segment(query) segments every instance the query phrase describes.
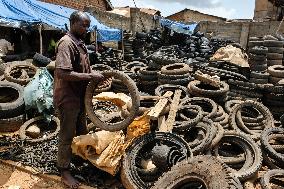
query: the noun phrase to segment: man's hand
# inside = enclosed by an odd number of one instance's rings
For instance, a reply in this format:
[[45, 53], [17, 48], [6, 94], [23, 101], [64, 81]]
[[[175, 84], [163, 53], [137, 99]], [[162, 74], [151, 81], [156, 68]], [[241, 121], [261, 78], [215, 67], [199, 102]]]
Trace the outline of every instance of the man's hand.
[[105, 78], [104, 77], [100, 72], [94, 71], [92, 69], [91, 74], [92, 79], [96, 80], [97, 81], [101, 81]]

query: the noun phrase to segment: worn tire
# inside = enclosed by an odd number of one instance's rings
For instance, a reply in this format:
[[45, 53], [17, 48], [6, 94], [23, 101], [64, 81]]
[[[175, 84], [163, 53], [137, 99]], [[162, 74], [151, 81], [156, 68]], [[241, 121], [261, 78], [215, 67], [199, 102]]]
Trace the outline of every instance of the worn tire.
[[106, 77], [112, 77], [120, 79], [127, 87], [128, 90], [132, 99], [132, 106], [129, 117], [128, 117], [124, 120], [122, 122], [116, 123], [110, 124], [112, 123], [106, 124], [108, 123], [103, 122], [94, 114], [92, 104], [92, 100], [94, 92], [96, 88], [96, 82], [91, 81], [88, 85], [86, 89], [85, 100], [85, 104], [86, 112], [89, 117], [90, 120], [98, 127], [105, 130], [112, 131], [117, 131], [125, 128], [132, 123], [132, 122], [135, 118], [135, 117], [140, 105], [140, 99], [139, 92], [134, 82], [129, 76], [122, 72], [118, 71], [110, 70], [112, 71], [103, 71], [102, 74]]
[[19, 130], [19, 129], [24, 122], [25, 118], [25, 116], [23, 115], [19, 115], [19, 116], [11, 118], [1, 119], [0, 120], [0, 132], [14, 132], [18, 130]]
[[[275, 176], [279, 176], [283, 177], [284, 175], [284, 170], [282, 169], [273, 169], [275, 170], [270, 170], [265, 173], [262, 177], [260, 181], [260, 186], [261, 184], [262, 189], [268, 189], [277, 188], [277, 186], [271, 187], [270, 181], [273, 179], [271, 178]], [[282, 185], [277, 185], [280, 186]]]
[[195, 188], [194, 185], [191, 187], [190, 183], [197, 183], [195, 182], [201, 183], [207, 189], [242, 189], [242, 186], [239, 180], [231, 173], [226, 165], [221, 162], [216, 158], [211, 156], [196, 156], [196, 157], [179, 162], [177, 165], [173, 166], [169, 172], [164, 173], [164, 175], [157, 181], [152, 189], [158, 189], [187, 188]]
[[176, 64], [166, 65], [168, 66], [163, 66], [161, 69], [161, 73], [167, 75], [180, 75], [189, 73], [190, 69], [188, 65], [183, 63], [174, 63]]
[[284, 66], [282, 65], [276, 65], [268, 67], [268, 72], [271, 76], [280, 78], [284, 78]]
[[56, 124], [56, 128], [53, 132], [49, 134], [45, 137], [37, 138], [38, 139], [33, 139], [29, 138], [26, 134], [26, 129], [30, 126], [37, 122], [46, 119], [42, 116], [40, 116], [31, 119], [27, 121], [20, 127], [19, 131], [19, 135], [22, 140], [24, 140], [29, 143], [36, 143], [46, 141], [51, 139], [57, 136], [59, 132], [60, 128], [60, 121], [57, 117], [53, 116], [52, 115], [51, 120], [55, 122]]
[[[25, 114], [24, 113], [25, 108], [24, 103], [23, 92], [24, 88], [20, 85], [12, 82], [2, 81], [0, 81], [0, 119], [5, 118], [10, 118]], [[16, 99], [12, 99], [14, 100], [10, 102], [4, 102], [2, 98], [1, 100], [2, 97], [5, 98], [8, 92], [4, 90], [6, 89], [8, 89], [13, 90], [9, 92], [12, 92], [13, 92], [13, 94], [9, 93], [11, 94], [9, 95], [12, 96], [14, 95]]]

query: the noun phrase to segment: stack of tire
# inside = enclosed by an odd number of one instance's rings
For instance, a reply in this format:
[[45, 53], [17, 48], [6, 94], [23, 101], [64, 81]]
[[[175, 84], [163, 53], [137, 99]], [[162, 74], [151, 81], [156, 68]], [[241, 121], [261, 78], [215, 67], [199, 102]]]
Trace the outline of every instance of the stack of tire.
[[268, 66], [281, 65], [282, 65], [283, 53], [283, 51], [284, 41], [279, 41], [278, 39], [271, 36], [272, 37], [268, 37], [270, 38], [265, 39], [263, 44], [268, 48], [267, 58], [267, 62]]
[[250, 76], [250, 81], [251, 83], [260, 84], [267, 84], [269, 75], [267, 72], [267, 58], [268, 48], [263, 46], [255, 46], [249, 49], [250, 58], [249, 61], [251, 73]]
[[133, 38], [131, 33], [129, 33], [125, 32], [124, 35], [124, 45], [123, 43], [124, 47], [124, 60], [128, 61], [129, 62], [133, 60], [134, 53], [132, 48], [133, 42]]
[[146, 56], [144, 49], [147, 37], [147, 33], [139, 32], [136, 33], [136, 37], [133, 41], [133, 45], [132, 43], [134, 55], [135, 58], [140, 58], [144, 59]]
[[123, 68], [124, 72], [132, 79], [138, 84], [140, 82], [138, 82], [139, 80], [138, 73], [141, 68], [146, 67], [146, 64], [142, 62], [138, 61], [133, 61], [131, 62], [126, 64]]
[[144, 67], [139, 70], [138, 72], [139, 84], [139, 88], [140, 90], [150, 94], [153, 95], [155, 90], [158, 86], [158, 72], [157, 70], [153, 68], [148, 66], [149, 67]]
[[165, 84], [169, 84], [178, 85], [187, 86], [189, 82], [193, 80], [193, 78], [191, 75], [192, 69], [187, 64], [183, 63], [177, 63], [168, 65], [162, 67], [160, 72], [158, 72], [158, 84], [162, 84], [161, 85]]
[[[283, 91], [276, 91], [276, 90], [272, 92], [266, 92], [264, 95], [264, 104], [270, 108], [272, 111], [272, 109], [276, 109], [278, 111], [276, 111], [278, 115], [276, 116], [281, 116], [284, 112], [284, 96]], [[268, 69], [268, 73], [270, 74], [269, 78], [271, 83], [274, 84], [275, 87], [280, 87], [278, 83], [280, 80], [284, 79], [284, 66], [280, 65], [273, 65], [275, 66], [270, 66]], [[273, 112], [275, 112], [274, 110]]]
[[13, 132], [19, 130], [20, 126], [24, 123], [25, 118], [24, 113], [25, 108], [24, 103], [23, 95], [24, 87], [18, 84], [11, 82], [4, 81], [0, 81], [0, 132]]

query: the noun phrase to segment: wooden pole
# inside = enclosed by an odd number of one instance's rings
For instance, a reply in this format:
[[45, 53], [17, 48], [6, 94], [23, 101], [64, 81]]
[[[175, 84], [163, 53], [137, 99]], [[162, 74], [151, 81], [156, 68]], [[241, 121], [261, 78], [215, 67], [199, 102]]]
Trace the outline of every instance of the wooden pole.
[[42, 24], [39, 24], [39, 28], [40, 42], [40, 54], [44, 53], [43, 52], [43, 47], [42, 34]]

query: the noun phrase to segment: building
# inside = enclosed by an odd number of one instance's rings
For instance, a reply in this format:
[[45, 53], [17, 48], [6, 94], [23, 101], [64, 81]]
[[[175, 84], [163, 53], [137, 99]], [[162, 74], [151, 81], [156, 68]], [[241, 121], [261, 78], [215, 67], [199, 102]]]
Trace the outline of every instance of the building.
[[194, 10], [189, 9], [185, 9], [181, 11], [171, 15], [165, 18], [172, 20], [178, 21], [186, 23], [191, 22], [209, 21], [217, 21], [222, 22], [226, 21], [226, 18], [224, 18], [207, 14], [202, 13]]
[[134, 10], [148, 14], [154, 16], [154, 15], [159, 16], [161, 16], [161, 12], [159, 10], [147, 8], [136, 8], [127, 6], [125, 7], [115, 7], [113, 10], [109, 11], [109, 12], [121, 15], [126, 17], [130, 17], [130, 13], [133, 9]]
[[113, 7], [110, 1], [108, 0], [87, 0], [89, 1], [83, 0], [40, 0], [44, 2], [56, 4], [71, 8], [84, 11], [83, 10], [87, 7], [94, 7], [99, 9], [103, 11], [109, 11], [113, 9]]
[[284, 11], [284, 0], [255, 0], [255, 7], [254, 16], [254, 20], [260, 21], [267, 20], [274, 20], [279, 21], [283, 19]]

